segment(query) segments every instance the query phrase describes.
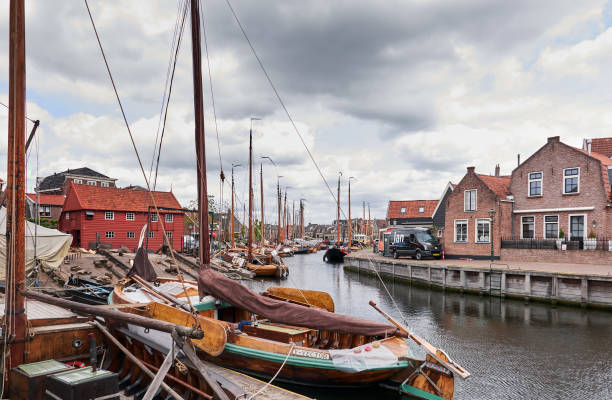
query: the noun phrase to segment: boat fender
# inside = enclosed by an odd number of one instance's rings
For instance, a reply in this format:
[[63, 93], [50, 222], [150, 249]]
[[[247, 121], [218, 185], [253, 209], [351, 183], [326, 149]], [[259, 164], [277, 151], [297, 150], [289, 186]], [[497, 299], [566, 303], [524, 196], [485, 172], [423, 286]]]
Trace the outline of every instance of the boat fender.
[[361, 349], [359, 348], [355, 348], [354, 351], [354, 353], [358, 354], [361, 353]]
[[368, 352], [372, 350], [372, 347], [369, 345], [368, 345], [363, 349], [367, 352]]
[[81, 361], [70, 361], [72, 362], [68, 362], [65, 364], [76, 368], [85, 368], [86, 366], [87, 365], [83, 362]]
[[374, 348], [378, 348], [380, 347], [380, 343], [379, 341], [375, 341], [372, 343], [372, 347]]

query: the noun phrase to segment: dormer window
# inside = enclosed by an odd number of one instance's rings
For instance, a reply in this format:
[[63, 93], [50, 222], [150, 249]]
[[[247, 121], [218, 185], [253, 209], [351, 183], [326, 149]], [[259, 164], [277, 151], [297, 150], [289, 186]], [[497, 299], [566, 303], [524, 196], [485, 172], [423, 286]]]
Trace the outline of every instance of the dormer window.
[[401, 207], [400, 212], [401, 214], [405, 214], [406, 212], [406, 207]]
[[87, 185], [92, 186], [96, 186], [96, 181], [94, 181], [88, 180], [87, 183]]
[[420, 206], [418, 212], [420, 213], [424, 213], [424, 206]]
[[81, 184], [84, 182], [80, 179], [73, 179], [73, 182], [76, 184]]

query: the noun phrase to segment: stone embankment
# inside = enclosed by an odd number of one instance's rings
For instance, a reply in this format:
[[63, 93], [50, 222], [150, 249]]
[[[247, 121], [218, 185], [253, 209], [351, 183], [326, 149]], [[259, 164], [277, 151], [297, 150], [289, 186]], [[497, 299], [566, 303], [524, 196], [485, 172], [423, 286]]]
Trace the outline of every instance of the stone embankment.
[[347, 255], [344, 260], [344, 268], [348, 270], [375, 275], [375, 270], [382, 276], [404, 280], [441, 289], [495, 296], [520, 298], [530, 300], [548, 301], [552, 303], [563, 303], [612, 309], [612, 266], [584, 266], [580, 264], [514, 263], [506, 264], [480, 261], [442, 260], [424, 260], [418, 261], [408, 258], [394, 259], [374, 254], [370, 251], [365, 250]]

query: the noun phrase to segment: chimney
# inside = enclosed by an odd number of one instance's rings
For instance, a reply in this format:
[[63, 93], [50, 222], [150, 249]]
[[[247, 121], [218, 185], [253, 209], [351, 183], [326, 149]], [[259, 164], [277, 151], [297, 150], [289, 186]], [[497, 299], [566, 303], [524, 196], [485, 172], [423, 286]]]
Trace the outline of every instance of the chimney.
[[500, 176], [500, 166], [498, 163], [495, 167], [495, 176], [498, 177]]
[[467, 169], [467, 173], [469, 174], [473, 174], [475, 170], [475, 167], [473, 166], [468, 166]]
[[549, 137], [547, 140], [548, 143], [559, 142], [560, 142], [560, 136], [555, 136], [553, 137]]
[[592, 149], [592, 139], [587, 139], [587, 150], [589, 155], [591, 155]]
[[517, 167], [520, 166], [520, 154], [517, 154]]

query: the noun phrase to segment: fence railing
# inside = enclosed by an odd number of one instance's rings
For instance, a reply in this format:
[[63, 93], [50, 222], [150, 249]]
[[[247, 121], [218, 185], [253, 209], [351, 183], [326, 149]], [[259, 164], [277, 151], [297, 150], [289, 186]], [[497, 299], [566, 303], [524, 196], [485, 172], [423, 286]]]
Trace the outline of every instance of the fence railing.
[[612, 251], [612, 238], [579, 238], [543, 239], [527, 239], [508, 237], [501, 239], [501, 248], [510, 249], [525, 249], [558, 250], [589, 250]]

